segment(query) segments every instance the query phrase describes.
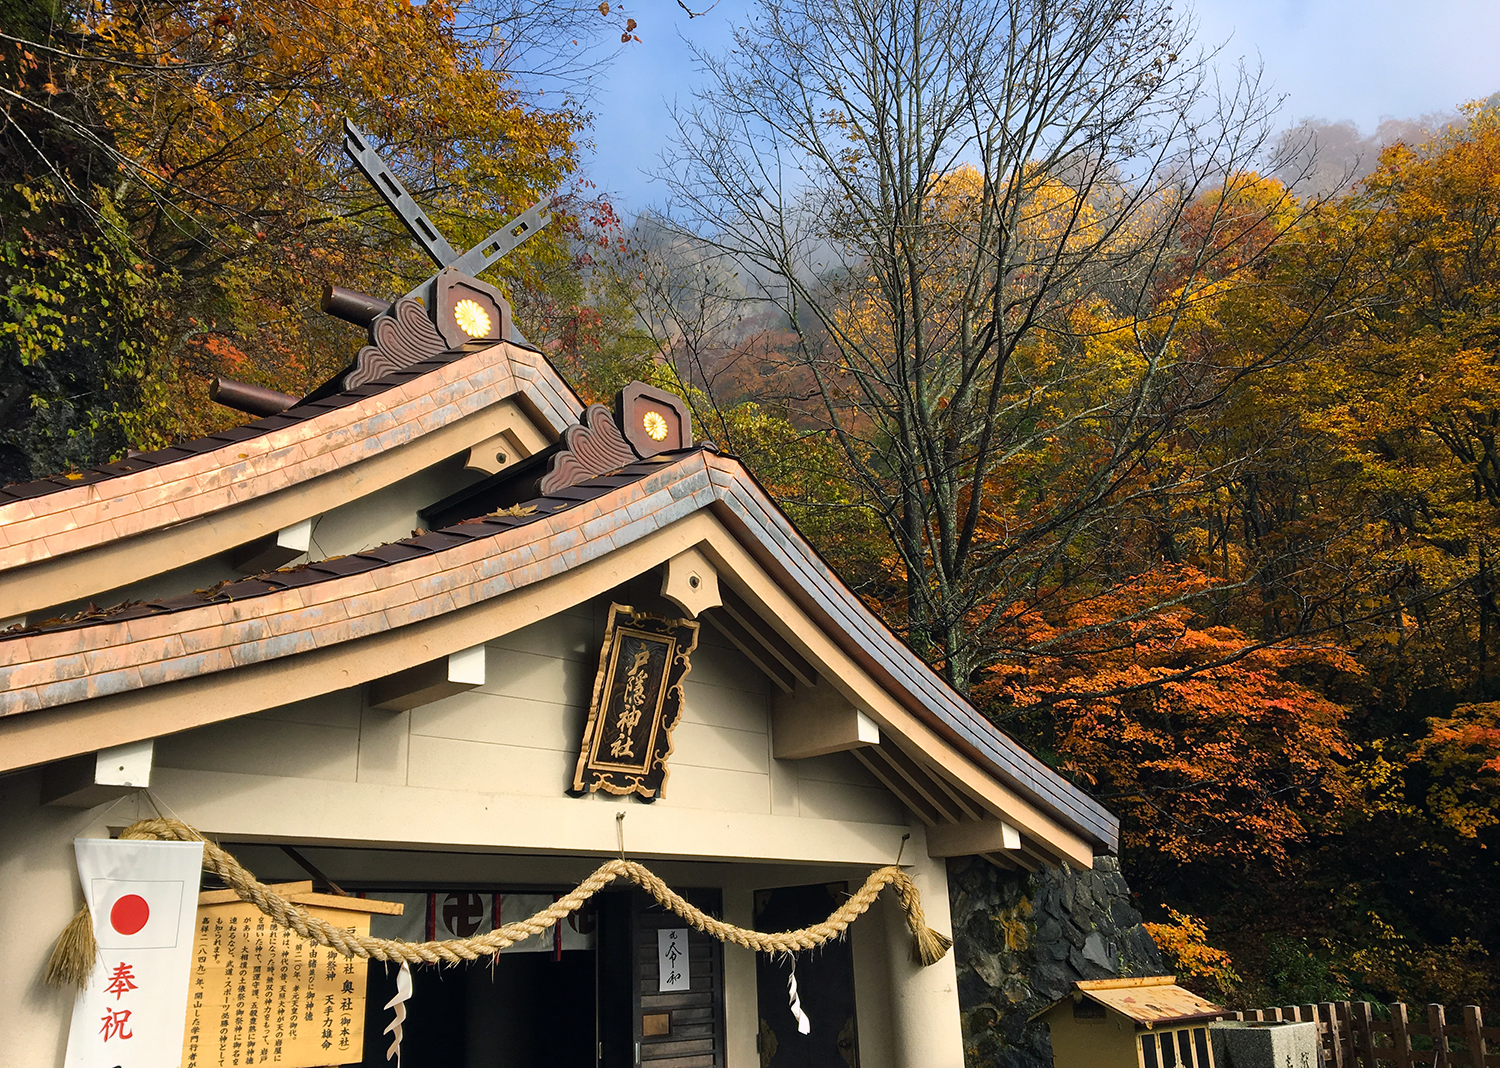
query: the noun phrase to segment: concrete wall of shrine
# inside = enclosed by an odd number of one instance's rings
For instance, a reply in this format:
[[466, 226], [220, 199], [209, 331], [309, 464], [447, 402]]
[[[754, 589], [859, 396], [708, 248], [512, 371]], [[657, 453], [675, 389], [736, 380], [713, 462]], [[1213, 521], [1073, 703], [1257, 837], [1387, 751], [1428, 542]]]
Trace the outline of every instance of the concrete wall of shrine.
[[[71, 991], [45, 986], [40, 979], [56, 936], [71, 917], [79, 898], [71, 845], [73, 837], [102, 837], [137, 818], [155, 815], [149, 803], [133, 798], [89, 812], [39, 805], [40, 773], [32, 771], [0, 779], [0, 950], [8, 965], [0, 971], [0, 1012], [6, 1064], [56, 1068], [62, 1066], [73, 999]], [[887, 893], [849, 931], [854, 959], [860, 1061], [864, 1068], [963, 1068], [952, 953], [931, 968], [919, 968], [908, 959], [910, 941], [900, 909]], [[576, 885], [597, 863], [587, 858], [349, 849], [307, 849], [307, 855], [332, 877], [357, 885], [368, 882], [558, 885]], [[651, 867], [674, 887], [720, 889], [727, 921], [751, 927], [755, 890], [837, 880], [857, 888], [870, 870], [866, 866], [761, 864], [655, 860]], [[725, 948], [725, 1027], [728, 1068], [754, 1068], [760, 1063], [756, 1042], [759, 1022], [754, 954], [732, 946]], [[930, 924], [942, 930], [949, 929], [944, 864], [918, 851], [909, 870], [919, 884]], [[305, 877], [275, 847], [235, 846], [236, 855], [267, 882]]]
[[[406, 712], [369, 708], [363, 688], [355, 688], [157, 740], [153, 788], [173, 805], [192, 804], [211, 829], [240, 836], [265, 834], [298, 812], [317, 812], [317, 825], [304, 829], [308, 838], [441, 842], [445, 844], [589, 852], [615, 850], [615, 811], [627, 811], [626, 842], [638, 854], [725, 858], [890, 863], [911, 816], [848, 752], [789, 762], [771, 758], [768, 679], [705, 623], [685, 684], [684, 715], [675, 732], [663, 798], [649, 805], [600, 793], [584, 798], [568, 797], [596, 670], [606, 602], [583, 605], [487, 643], [485, 685]], [[397, 826], [412, 828], [405, 836], [392, 836]]]

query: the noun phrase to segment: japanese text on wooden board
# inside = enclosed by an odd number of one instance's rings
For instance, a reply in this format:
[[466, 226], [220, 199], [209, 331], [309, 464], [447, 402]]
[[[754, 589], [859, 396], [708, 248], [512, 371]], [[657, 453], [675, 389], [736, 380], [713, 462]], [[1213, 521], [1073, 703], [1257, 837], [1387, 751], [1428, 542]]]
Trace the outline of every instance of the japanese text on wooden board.
[[[195, 932], [183, 1061], [184, 1068], [243, 1068], [263, 1064], [302, 1068], [353, 1063], [362, 1061], [367, 962], [306, 941], [288, 929], [277, 926], [250, 904], [200, 905]], [[368, 934], [370, 916], [333, 909], [309, 908], [307, 912], [352, 933]]]
[[658, 929], [659, 991], [686, 991], [691, 985], [689, 958], [689, 937], [687, 928]]

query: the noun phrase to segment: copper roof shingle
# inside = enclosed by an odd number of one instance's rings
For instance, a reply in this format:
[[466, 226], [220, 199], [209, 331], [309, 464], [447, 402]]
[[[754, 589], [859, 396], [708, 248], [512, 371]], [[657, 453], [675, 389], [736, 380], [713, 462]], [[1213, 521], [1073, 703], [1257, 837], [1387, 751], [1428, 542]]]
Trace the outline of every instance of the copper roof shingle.
[[31, 499], [62, 490], [96, 483], [187, 458], [249, 440], [307, 420], [329, 411], [384, 392], [416, 376], [446, 365], [469, 355], [476, 350], [475, 346], [466, 349], [454, 350], [391, 373], [369, 384], [311, 401], [300, 402], [280, 413], [151, 452], [135, 453], [119, 460], [93, 466], [78, 472], [50, 476], [30, 481], [0, 486], [0, 507], [12, 500]]
[[[221, 583], [205, 590], [147, 601], [132, 601], [104, 608], [93, 606], [73, 615], [0, 631], [0, 639], [106, 624], [149, 615], [175, 612], [212, 603], [227, 603], [356, 574], [448, 549], [466, 542], [545, 519], [564, 510], [640, 480], [659, 470], [659, 458], [636, 462], [614, 473], [570, 487], [546, 497], [534, 498], [517, 506], [527, 514], [506, 512], [469, 519], [453, 525], [344, 556], [330, 558]], [[667, 456], [670, 460], [703, 449], [702, 445]]]
[[[468, 351], [454, 351], [395, 372], [376, 383], [178, 446], [132, 457], [85, 472], [10, 486], [0, 490], [0, 578], [224, 512], [406, 445], [511, 398], [523, 405], [545, 436], [556, 435], [575, 423], [584, 406], [541, 355], [506, 342]], [[10, 610], [37, 612], [55, 591], [61, 594], [51, 601], [87, 599], [90, 589], [59, 591], [41, 580], [29, 580], [25, 603]]]

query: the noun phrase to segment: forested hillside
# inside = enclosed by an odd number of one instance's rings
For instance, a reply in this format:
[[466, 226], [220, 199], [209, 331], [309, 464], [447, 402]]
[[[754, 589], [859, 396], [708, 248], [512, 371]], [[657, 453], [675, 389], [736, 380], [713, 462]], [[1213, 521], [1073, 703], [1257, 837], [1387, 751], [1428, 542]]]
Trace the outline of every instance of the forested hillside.
[[[592, 398], [640, 375], [691, 394], [700, 434], [741, 455], [858, 591], [984, 713], [1121, 815], [1126, 876], [1184, 974], [1242, 1004], [1287, 1004], [1343, 998], [1494, 1003], [1500, 964], [1500, 465], [1500, 105], [1470, 103], [1450, 125], [1388, 145], [1356, 186], [1297, 184], [1300, 145], [1278, 144], [1253, 77], [1219, 101], [1218, 123], [1197, 121], [1204, 81], [1164, 3], [1082, 4], [1035, 56], [1077, 55], [1067, 88], [1019, 61], [953, 69], [969, 43], [990, 59], [1029, 3], [995, 4], [992, 22], [954, 21], [945, 58], [866, 56], [868, 71], [918, 72], [952, 112], [919, 160], [882, 133], [895, 120], [829, 59], [853, 30], [810, 2], [778, 5], [717, 71], [722, 99], [797, 137], [796, 180], [782, 203], [741, 163], [772, 158], [773, 142], [714, 123], [713, 99], [683, 118], [683, 140], [667, 176], [680, 210], [623, 227], [576, 170], [587, 111], [514, 76], [518, 39], [566, 68], [569, 42], [631, 36], [637, 26], [608, 4], [495, 10], [458, 0], [117, 6], [0, 1], [0, 481], [14, 481], [86, 465], [240, 420], [206, 401], [205, 379], [217, 371], [300, 395], [347, 363], [361, 335], [315, 309], [324, 281], [390, 297], [426, 273], [418, 254], [337, 151], [343, 116], [359, 121], [455, 243], [476, 240], [543, 195], [558, 194], [561, 223], [504, 266], [519, 325]], [[959, 146], [977, 115], [1025, 115], [1038, 127]], [[798, 115], [791, 83], [818, 76], [817, 105]]]
[[[355, 2], [55, 3], [51, 0], [7, 0], [1, 5], [0, 256], [5, 275], [0, 343], [0, 479], [16, 481], [224, 425], [238, 416], [207, 403], [206, 377], [219, 371], [300, 396], [344, 366], [362, 342], [358, 332], [318, 311], [320, 288], [329, 281], [371, 293], [401, 293], [426, 273], [425, 259], [339, 150], [345, 116], [367, 129], [450, 240], [467, 247], [546, 194], [565, 198], [564, 225], [527, 244], [508, 264], [531, 298], [524, 318], [544, 329], [565, 330], [578, 305], [578, 275], [568, 236], [581, 219], [605, 222], [607, 210], [574, 173], [587, 114], [564, 90], [598, 58], [591, 45], [634, 24], [600, 4], [554, 0], [546, 4]], [[563, 87], [550, 97], [535, 87], [543, 78]]]
[[[931, 436], [947, 468], [973, 480], [955, 495], [960, 510], [982, 493], [969, 558], [998, 577], [962, 615], [963, 640], [985, 642], [966, 673], [949, 675], [993, 719], [1107, 802], [1125, 821], [1125, 869], [1163, 944], [1182, 950], [1178, 967], [1244, 1004], [1297, 1004], [1347, 996], [1449, 1002], [1492, 998], [1500, 971], [1500, 933], [1489, 905], [1500, 888], [1500, 636], [1495, 575], [1500, 496], [1495, 434], [1500, 423], [1500, 110], [1471, 104], [1456, 123], [1424, 142], [1389, 146], [1368, 179], [1332, 200], [1310, 200], [1250, 171], [1202, 194], [1180, 214], [1178, 248], [1216, 250], [1189, 293], [1167, 272], [1145, 307], [1120, 308], [1099, 292], [1058, 306], [1011, 358], [1000, 407], [1025, 414], [1007, 428], [1013, 444], [976, 479], [967, 421]], [[911, 609], [911, 571], [884, 528], [904, 487], [883, 455], [890, 438], [857, 402], [831, 427], [824, 394], [806, 379], [822, 371], [844, 397], [862, 388], [832, 331], [804, 324], [826, 347], [815, 361], [800, 356], [788, 329], [724, 331], [713, 361], [691, 349], [692, 332], [657, 327], [668, 351], [693, 369], [714, 435], [743, 452], [866, 595], [942, 668], [947, 647]], [[938, 215], [962, 214], [973, 174], [959, 169], [931, 200]], [[1140, 339], [1172, 331], [1157, 381], [1143, 389]], [[841, 298], [866, 315], [870, 283], [858, 278]], [[941, 538], [945, 517], [923, 514], [922, 545]], [[936, 587], [947, 579], [929, 549], [920, 582]], [[935, 319], [963, 297], [938, 292]], [[867, 467], [851, 471], [841, 432]], [[1048, 183], [1046, 212], [1070, 195]]]

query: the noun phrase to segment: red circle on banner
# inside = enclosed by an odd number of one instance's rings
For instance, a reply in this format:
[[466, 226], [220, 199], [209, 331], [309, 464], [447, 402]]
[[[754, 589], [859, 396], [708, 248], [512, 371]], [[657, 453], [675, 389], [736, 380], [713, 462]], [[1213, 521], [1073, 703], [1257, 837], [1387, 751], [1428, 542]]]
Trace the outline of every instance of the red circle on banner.
[[150, 911], [149, 906], [145, 899], [135, 894], [128, 894], [119, 898], [111, 908], [110, 919], [112, 927], [122, 935], [132, 935], [140, 931], [148, 921]]

